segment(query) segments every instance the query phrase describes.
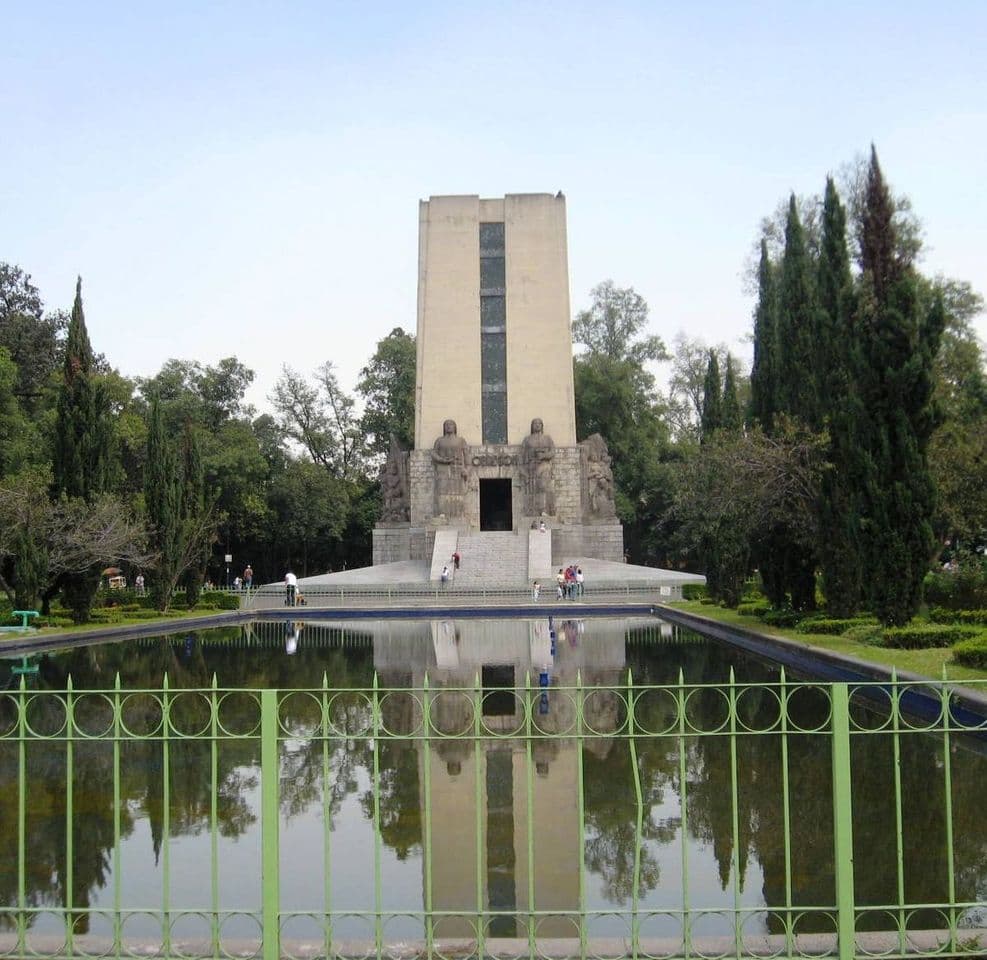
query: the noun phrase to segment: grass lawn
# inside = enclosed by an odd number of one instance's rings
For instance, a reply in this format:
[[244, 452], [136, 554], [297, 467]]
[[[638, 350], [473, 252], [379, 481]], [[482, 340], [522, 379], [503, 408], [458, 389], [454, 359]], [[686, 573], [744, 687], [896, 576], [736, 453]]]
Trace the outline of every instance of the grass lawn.
[[797, 632], [793, 629], [776, 627], [766, 624], [757, 617], [743, 616], [733, 610], [710, 604], [702, 604], [697, 601], [683, 601], [671, 604], [676, 608], [723, 623], [733, 625], [767, 635], [783, 638], [801, 646], [824, 649], [855, 657], [862, 660], [937, 679], [945, 678], [959, 682], [987, 680], [987, 672], [952, 663], [951, 648], [932, 648], [911, 650], [881, 647], [852, 642], [840, 636]]
[[151, 617], [146, 616], [133, 616], [128, 612], [123, 612], [106, 620], [79, 625], [66, 625], [48, 626], [21, 631], [0, 631], [0, 650], [6, 641], [19, 641], [58, 634], [81, 635], [104, 629], [125, 626], [151, 626], [159, 624], [165, 627], [189, 619], [230, 612], [214, 607], [190, 610], [179, 609]]

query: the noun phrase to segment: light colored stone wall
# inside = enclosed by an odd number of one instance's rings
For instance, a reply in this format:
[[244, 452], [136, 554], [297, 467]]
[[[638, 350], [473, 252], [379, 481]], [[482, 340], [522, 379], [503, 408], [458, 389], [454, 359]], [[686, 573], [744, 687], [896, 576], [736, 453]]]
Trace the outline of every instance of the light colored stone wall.
[[480, 202], [478, 196], [443, 196], [420, 202], [415, 447], [430, 446], [447, 418], [456, 419], [460, 436], [481, 438], [479, 283], [479, 218]]
[[517, 444], [529, 433], [531, 420], [539, 416], [558, 447], [576, 444], [575, 426], [565, 198], [546, 194], [514, 194], [504, 198], [506, 282], [508, 441]]
[[479, 222], [505, 222], [506, 318], [508, 441], [520, 444], [535, 417], [540, 417], [558, 446], [575, 445], [574, 405], [569, 304], [565, 198], [548, 194], [519, 194], [483, 201], [477, 196], [439, 196], [420, 203], [415, 447], [430, 447], [447, 417], [456, 420], [459, 434], [476, 444], [482, 437], [479, 294]]

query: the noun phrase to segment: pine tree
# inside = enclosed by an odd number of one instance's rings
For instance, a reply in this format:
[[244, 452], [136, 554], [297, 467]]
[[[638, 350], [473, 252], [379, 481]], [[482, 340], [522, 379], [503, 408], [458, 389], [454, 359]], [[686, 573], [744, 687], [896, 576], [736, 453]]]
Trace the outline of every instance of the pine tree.
[[[93, 354], [86, 327], [81, 295], [81, 276], [77, 281], [76, 293], [66, 340], [63, 376], [58, 395], [53, 464], [53, 496], [79, 497], [90, 504], [108, 489], [111, 463], [111, 429], [108, 397], [102, 384], [95, 379], [93, 372]], [[99, 583], [100, 570], [94, 569], [83, 573], [66, 576], [62, 584], [63, 598], [77, 623], [88, 621], [93, 598]]]
[[939, 298], [928, 312], [923, 311], [916, 277], [906, 257], [898, 255], [892, 201], [875, 153], [872, 148], [862, 220], [861, 259], [862, 275], [856, 322], [861, 337], [863, 366], [860, 386], [870, 421], [867, 446], [872, 465], [862, 492], [868, 535], [865, 552], [871, 607], [884, 624], [906, 623], [917, 611], [921, 600], [921, 586], [935, 542], [931, 523], [935, 495], [927, 461], [928, 443], [937, 420], [932, 397], [933, 367], [946, 317]]
[[853, 291], [846, 237], [846, 215], [832, 178], [827, 178], [823, 207], [822, 232], [817, 277], [817, 315], [820, 398], [820, 413], [830, 435], [829, 461], [832, 467], [823, 473], [819, 509], [820, 535], [820, 563], [829, 614], [843, 618], [857, 612], [863, 602], [862, 527], [860, 492], [863, 488], [869, 463], [864, 436], [866, 413], [860, 394], [860, 348], [852, 322]]
[[750, 420], [759, 424], [767, 432], [771, 431], [777, 406], [777, 311], [774, 270], [769, 257], [766, 241], [762, 239], [758, 275], [758, 301], [754, 317], [753, 363], [751, 377]]
[[722, 427], [723, 423], [722, 398], [721, 385], [718, 362], [715, 351], [711, 349], [705, 376], [700, 425], [700, 434], [701, 442], [706, 442], [713, 436], [714, 432]]
[[738, 396], [733, 361], [729, 353], [727, 354], [722, 403], [722, 428], [735, 434], [740, 432], [743, 425], [743, 419]]

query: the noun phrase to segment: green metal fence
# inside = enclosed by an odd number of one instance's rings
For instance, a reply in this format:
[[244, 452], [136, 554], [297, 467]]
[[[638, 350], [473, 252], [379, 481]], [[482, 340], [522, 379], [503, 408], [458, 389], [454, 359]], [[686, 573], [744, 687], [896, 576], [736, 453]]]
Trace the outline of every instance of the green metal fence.
[[[323, 684], [307, 690], [182, 689], [126, 689], [41, 691], [27, 686], [0, 696], [0, 802], [8, 813], [0, 824], [11, 898], [0, 906], [0, 956], [18, 956], [356, 956], [638, 957], [935, 955], [983, 952], [980, 913], [986, 909], [987, 870], [970, 876], [969, 856], [955, 862], [965, 838], [954, 835], [954, 761], [961, 744], [975, 743], [987, 725], [957, 712], [946, 685], [789, 683], [782, 672], [778, 683], [650, 686], [575, 682], [547, 687], [529, 675], [508, 689], [437, 685], [428, 678], [410, 686], [339, 689]], [[629, 756], [634, 806], [630, 892], [622, 905], [593, 906], [586, 847], [594, 832], [588, 824], [585, 765], [603, 741]], [[572, 796], [575, 856], [574, 901], [545, 906], [535, 871], [539, 760], [547, 746], [562, 743], [574, 749]], [[359, 909], [340, 903], [338, 837], [331, 829], [334, 745], [341, 742], [361, 744], [368, 756], [373, 898]], [[405, 907], [391, 907], [384, 851], [383, 751], [396, 742], [417, 750], [422, 899]], [[232, 905], [221, 888], [221, 752], [232, 746], [242, 751], [240, 767], [257, 766], [260, 786], [251, 797], [260, 838], [261, 902]], [[285, 866], [280, 849], [290, 755], [301, 744], [321, 761], [317, 774], [325, 830], [305, 865], [322, 900], [320, 909], [299, 910], [281, 894]], [[728, 757], [717, 788], [730, 849], [726, 902], [708, 903], [690, 880], [690, 818], [697, 815], [690, 752], [696, 743], [713, 744]], [[160, 898], [155, 902], [132, 903], [121, 846], [128, 803], [123, 783], [143, 773], [127, 770], [134, 744], [155, 758], [152, 796], [159, 812]], [[855, 862], [854, 825], [869, 822], [854, 797], [868, 771], [855, 762], [858, 743], [879, 736], [887, 743], [893, 795], [879, 829], [891, 898], [862, 902], [858, 875], [871, 864]], [[518, 781], [508, 814], [525, 869], [516, 871], [517, 902], [505, 907], [492, 903], [489, 831], [479, 757], [507, 743]], [[935, 738], [935, 761], [920, 778], [936, 777], [938, 827], [926, 837], [942, 867], [941, 896], [912, 902], [906, 840], [929, 825], [909, 823], [908, 738]], [[647, 749], [657, 744], [678, 762], [667, 778], [677, 814], [681, 848], [677, 875], [665, 875], [664, 884], [677, 890], [675, 906], [650, 904], [645, 879], [651, 806]], [[83, 764], [92, 769], [94, 750], [105, 751], [112, 815], [105, 901], [96, 908], [75, 901], [73, 876], [90, 814], [80, 786]], [[191, 908], [178, 904], [172, 866], [177, 776], [200, 778], [209, 807], [204, 813], [209, 853], [200, 866], [208, 901]], [[53, 858], [58, 903], [37, 895], [28, 880], [41, 853], [28, 847], [28, 822], [40, 802], [35, 763], [54, 749], [64, 778], [58, 853]], [[437, 838], [449, 826], [436, 798], [432, 760], [456, 754], [476, 758], [468, 846], [449, 851]], [[756, 826], [777, 838], [777, 899], [751, 904], [743, 893], [744, 832], [750, 828], [750, 800], [758, 790], [772, 794]], [[825, 744], [827, 792], [810, 806], [795, 784], [803, 775], [794, 756], [808, 740]], [[453, 856], [470, 862], [470, 889], [457, 891], [471, 906], [444, 904], [437, 893], [438, 858]], [[829, 850], [806, 852], [806, 829], [823, 819]], [[757, 780], [761, 756], [771, 756], [777, 778]], [[190, 743], [197, 745], [195, 766], [177, 764], [177, 755]], [[819, 870], [808, 886], [801, 864], [811, 860]], [[156, 932], [133, 935], [135, 916]], [[827, 891], [817, 902], [805, 902], [805, 889]], [[715, 936], [704, 933], [713, 915], [722, 921]], [[253, 932], [230, 936], [233, 919]], [[49, 921], [45, 933], [36, 932], [42, 914]], [[184, 935], [190, 917], [198, 936]], [[351, 933], [357, 920], [366, 936]]]

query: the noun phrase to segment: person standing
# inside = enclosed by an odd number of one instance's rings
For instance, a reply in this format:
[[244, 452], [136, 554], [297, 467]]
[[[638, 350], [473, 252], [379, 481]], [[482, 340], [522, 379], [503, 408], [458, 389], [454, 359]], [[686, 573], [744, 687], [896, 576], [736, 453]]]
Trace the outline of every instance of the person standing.
[[577, 567], [576, 570], [576, 586], [577, 596], [581, 598], [584, 592], [584, 576], [581, 568]]
[[532, 598], [535, 602], [539, 599], [540, 591], [540, 583], [537, 579], [533, 582], [532, 593]]
[[285, 602], [286, 606], [295, 607], [297, 588], [297, 576], [290, 570], [286, 572], [284, 580], [286, 591], [286, 597]]
[[248, 591], [252, 588], [253, 574], [252, 566], [248, 563], [243, 573], [243, 580], [244, 588]]
[[453, 552], [451, 559], [452, 559], [454, 570], [458, 571], [460, 567], [460, 563], [461, 557], [458, 551]]
[[440, 576], [440, 583], [444, 586], [448, 583], [449, 575], [449, 570], [448, 565], [443, 565]]

